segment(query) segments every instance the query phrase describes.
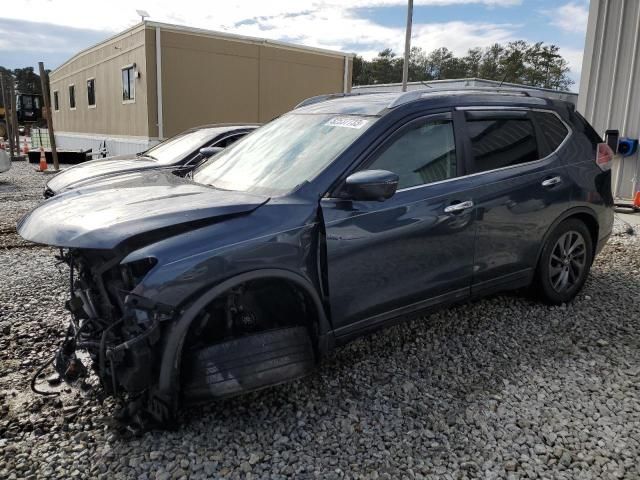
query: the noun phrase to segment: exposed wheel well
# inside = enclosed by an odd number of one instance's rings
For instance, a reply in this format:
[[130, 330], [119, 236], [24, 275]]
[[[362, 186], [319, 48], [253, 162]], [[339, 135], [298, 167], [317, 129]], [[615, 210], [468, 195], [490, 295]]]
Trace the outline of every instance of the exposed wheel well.
[[304, 326], [308, 328], [315, 350], [317, 346], [319, 313], [313, 300], [305, 289], [288, 279], [267, 277], [255, 279], [240, 283], [220, 293], [205, 306], [191, 324], [184, 345], [184, 349], [197, 348], [254, 333], [280, 328], [296, 326]]
[[311, 283], [299, 274], [281, 269], [265, 269], [240, 274], [221, 283], [204, 292], [183, 308], [178, 319], [168, 325], [159, 368], [158, 382], [149, 402], [151, 411], [159, 410], [153, 415], [162, 421], [173, 418], [180, 403], [182, 360], [189, 334], [207, 312], [207, 307], [218, 299], [225, 297], [227, 292], [238, 286], [258, 280], [265, 281], [284, 281], [288, 288], [295, 292], [303, 292], [301, 304], [305, 306], [306, 312], [303, 318], [310, 333], [310, 347], [321, 355], [312, 355], [317, 360], [326, 349], [330, 324], [325, 314], [322, 302]]

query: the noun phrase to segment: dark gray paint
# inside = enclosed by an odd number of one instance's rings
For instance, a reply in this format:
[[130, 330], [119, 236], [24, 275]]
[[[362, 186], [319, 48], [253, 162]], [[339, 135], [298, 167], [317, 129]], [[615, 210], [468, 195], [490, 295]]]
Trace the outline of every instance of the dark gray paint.
[[[361, 112], [381, 118], [315, 179], [287, 195], [271, 199], [217, 190], [162, 172], [142, 172], [105, 180], [49, 200], [22, 219], [17, 228], [22, 237], [36, 242], [76, 248], [111, 249], [122, 264], [153, 256], [158, 261], [131, 293], [183, 311], [166, 330], [158, 380], [158, 393], [169, 405], [177, 402], [176, 387], [180, 350], [190, 323], [204, 305], [233, 285], [254, 278], [284, 278], [301, 287], [313, 299], [320, 325], [317, 341], [321, 353], [336, 343], [382, 325], [393, 318], [428, 307], [463, 300], [474, 295], [523, 286], [529, 283], [545, 238], [562, 219], [577, 213], [597, 227], [597, 251], [610, 233], [613, 220], [609, 172], [601, 172], [594, 162], [595, 152], [590, 140], [572, 123], [572, 108], [563, 103], [528, 97], [472, 93], [456, 95], [438, 94], [406, 103], [397, 102], [398, 96], [345, 97], [300, 108], [300, 113], [329, 112], [342, 113]], [[354, 201], [337, 198], [344, 178], [366, 165], [367, 159], [401, 127], [416, 118], [437, 113], [453, 116], [455, 123], [459, 178], [399, 191], [386, 201]], [[471, 175], [472, 160], [459, 107], [532, 108], [556, 111], [575, 131], [558, 153], [534, 163]], [[457, 213], [446, 213], [447, 206], [471, 199], [475, 206]], [[543, 180], [560, 175], [562, 182], [549, 188], [542, 187]], [[400, 104], [394, 108], [384, 108], [390, 100]]]

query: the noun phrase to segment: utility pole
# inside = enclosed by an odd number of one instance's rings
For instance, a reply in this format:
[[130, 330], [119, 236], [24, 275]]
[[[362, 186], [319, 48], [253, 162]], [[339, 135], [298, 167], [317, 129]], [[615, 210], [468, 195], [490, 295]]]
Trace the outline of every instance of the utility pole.
[[9, 83], [9, 90], [11, 109], [11, 113], [13, 129], [15, 140], [16, 157], [21, 157], [15, 159], [22, 159], [20, 150], [19, 131], [17, 112], [16, 98], [16, 94], [13, 79], [11, 79]]
[[410, 55], [411, 43], [412, 18], [413, 10], [413, 0], [408, 0], [407, 23], [406, 30], [405, 47], [403, 67], [402, 84], [402, 91], [407, 92], [408, 71]]
[[5, 79], [4, 74], [0, 73], [0, 87], [5, 114], [5, 123], [7, 127], [7, 134], [9, 142], [9, 155], [11, 159], [13, 159], [14, 153], [14, 136], [12, 128], [12, 120], [9, 113], [10, 111], [10, 103], [7, 97], [7, 93], [5, 89]]
[[42, 90], [45, 107], [45, 111], [49, 136], [53, 162], [54, 167], [54, 171], [58, 171], [59, 167], [57, 151], [52, 118], [50, 97], [49, 92], [49, 87], [48, 76], [44, 68], [43, 62], [38, 62]]

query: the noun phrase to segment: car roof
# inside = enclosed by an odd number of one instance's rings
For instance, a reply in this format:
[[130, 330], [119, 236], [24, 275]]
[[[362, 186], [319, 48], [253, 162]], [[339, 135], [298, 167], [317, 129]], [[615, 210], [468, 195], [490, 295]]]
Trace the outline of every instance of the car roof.
[[441, 107], [452, 107], [466, 105], [506, 106], [566, 108], [574, 108], [570, 102], [552, 99], [524, 90], [510, 89], [485, 89], [481, 88], [467, 89], [435, 89], [416, 90], [407, 92], [373, 92], [349, 94], [334, 94], [312, 97], [301, 102], [294, 111], [302, 113], [343, 114], [381, 116], [389, 111], [407, 104], [420, 102], [434, 108]]

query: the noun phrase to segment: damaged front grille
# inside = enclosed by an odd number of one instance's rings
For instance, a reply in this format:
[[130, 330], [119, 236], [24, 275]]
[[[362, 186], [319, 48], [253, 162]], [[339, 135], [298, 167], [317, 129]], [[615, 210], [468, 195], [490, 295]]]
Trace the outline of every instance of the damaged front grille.
[[94, 251], [69, 249], [61, 252], [59, 259], [69, 266], [70, 297], [66, 304], [72, 318], [67, 331], [67, 336], [56, 357], [55, 366], [58, 373], [66, 382], [73, 382], [86, 375], [87, 370], [75, 353], [77, 349], [89, 352], [93, 369], [99, 378], [104, 393], [108, 395], [139, 394], [147, 389], [153, 377], [157, 344], [160, 338], [160, 322], [172, 315], [171, 311], [130, 292], [155, 263], [152, 259], [123, 266], [120, 258], [101, 251]]

